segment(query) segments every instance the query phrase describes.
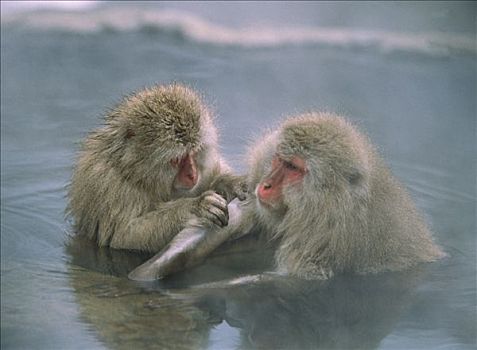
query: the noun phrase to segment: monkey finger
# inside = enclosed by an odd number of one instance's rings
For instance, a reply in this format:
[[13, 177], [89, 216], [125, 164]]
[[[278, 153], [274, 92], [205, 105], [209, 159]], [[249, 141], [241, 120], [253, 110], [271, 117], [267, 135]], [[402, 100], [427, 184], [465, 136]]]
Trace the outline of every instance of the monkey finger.
[[220, 209], [225, 211], [227, 208], [227, 200], [218, 194], [214, 193], [215, 194], [206, 197], [205, 200], [207, 204], [207, 205], [214, 206]]
[[245, 200], [248, 196], [248, 191], [244, 190], [240, 188], [241, 189], [236, 190], [235, 194], [237, 198], [241, 201]]
[[214, 191], [212, 190], [209, 190], [205, 191], [205, 192], [201, 194], [200, 199], [201, 201], [206, 200], [206, 198], [215, 196], [218, 194]]
[[240, 201], [241, 201], [245, 200], [248, 196], [249, 192], [248, 186], [244, 178], [243, 180], [236, 185], [234, 189], [235, 195]]
[[224, 226], [222, 221], [215, 215], [211, 213], [208, 213], [203, 219], [206, 224], [207, 225], [211, 225], [219, 227], [223, 227]]
[[230, 192], [232, 191], [228, 192], [227, 191], [223, 189], [219, 189], [215, 191], [215, 193], [226, 200], [226, 202], [230, 202], [233, 198], [232, 199], [233, 194]]
[[229, 217], [228, 212], [226, 209], [225, 211], [221, 210], [216, 207], [213, 207], [209, 208], [209, 217], [211, 217], [213, 222], [216, 223], [218, 218], [219, 223], [218, 226], [222, 227], [227, 225], [228, 223]]

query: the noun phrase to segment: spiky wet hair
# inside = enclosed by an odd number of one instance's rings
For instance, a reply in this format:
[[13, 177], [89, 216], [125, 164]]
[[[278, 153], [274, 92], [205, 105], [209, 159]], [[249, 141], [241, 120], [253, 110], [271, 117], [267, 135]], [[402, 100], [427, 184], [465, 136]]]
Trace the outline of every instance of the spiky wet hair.
[[284, 158], [299, 155], [305, 159], [308, 172], [302, 183], [285, 186], [283, 190], [283, 200], [288, 211], [278, 219], [258, 206], [258, 221], [268, 228], [267, 235], [280, 241], [279, 248], [276, 253], [277, 268], [305, 277], [330, 276], [335, 272], [352, 271], [363, 273], [402, 269], [424, 261], [433, 261], [443, 254], [433, 242], [428, 229], [402, 185], [395, 179], [366, 136], [344, 118], [328, 113], [310, 113], [289, 118], [276, 130], [269, 133], [251, 148], [250, 186], [254, 189], [268, 171], [270, 162], [275, 153]]
[[[111, 129], [116, 129], [120, 140], [133, 140], [135, 144], [140, 146], [142, 151], [154, 152], [158, 144], [161, 146], [162, 153], [154, 156], [168, 160], [191, 150], [199, 150], [206, 132], [209, 139], [212, 135], [212, 142], [216, 139], [216, 131], [212, 124], [211, 114], [198, 94], [188, 87], [177, 83], [170, 85], [160, 85], [144, 89], [125, 98], [120, 104], [116, 106], [106, 118], [106, 128]], [[106, 134], [110, 135], [109, 129]]]
[[319, 180], [312, 188], [321, 188], [326, 185], [329, 179], [336, 185], [336, 180], [353, 184], [365, 179], [368, 170], [369, 162], [367, 150], [371, 148], [366, 136], [360, 134], [349, 121], [332, 113], [312, 112], [287, 118], [276, 130], [269, 132], [256, 143], [250, 147], [249, 160], [251, 171], [251, 177], [256, 186], [275, 153], [285, 159], [298, 155], [307, 160], [307, 170], [312, 174], [305, 180]]
[[366, 180], [369, 164], [368, 158], [372, 148], [366, 136], [360, 133], [356, 129], [348, 120], [331, 113], [318, 113], [314, 112], [301, 115], [290, 118], [283, 123], [278, 145], [277, 152], [285, 158], [290, 155], [300, 155], [307, 160], [308, 170], [313, 173], [312, 178], [320, 179], [320, 187], [339, 184], [340, 183], [354, 185], [361, 181]]
[[110, 164], [125, 174], [133, 172], [135, 168], [141, 167], [140, 175], [146, 175], [158, 167], [162, 167], [173, 159], [182, 156], [187, 152], [217, 147], [217, 131], [213, 123], [212, 115], [203, 102], [200, 96], [189, 87], [177, 83], [170, 85], [158, 85], [144, 89], [126, 97], [106, 115], [104, 126], [92, 132], [83, 145], [83, 152], [99, 156], [102, 160], [106, 154], [110, 160]]
[[211, 114], [199, 95], [190, 88], [180, 84], [174, 84], [165, 86], [154, 86], [127, 96], [105, 116], [103, 126], [91, 132], [83, 143], [74, 168], [69, 190], [69, 202], [67, 213], [74, 217], [76, 230], [98, 240], [100, 245], [107, 245], [116, 231], [123, 232], [131, 219], [142, 215], [154, 209], [158, 203], [170, 201], [173, 195], [173, 182], [178, 170], [171, 165], [171, 160], [183, 156], [187, 152], [196, 152], [195, 156], [200, 175], [195, 190], [187, 195], [193, 196], [201, 192], [224, 167], [217, 150], [217, 133]]

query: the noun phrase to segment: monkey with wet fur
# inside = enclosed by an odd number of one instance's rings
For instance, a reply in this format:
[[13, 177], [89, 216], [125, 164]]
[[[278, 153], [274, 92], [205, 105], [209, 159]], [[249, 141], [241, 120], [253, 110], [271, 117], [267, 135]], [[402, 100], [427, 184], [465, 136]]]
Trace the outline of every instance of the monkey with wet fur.
[[155, 252], [159, 251], [192, 219], [207, 225], [226, 226], [228, 220], [227, 203], [236, 196], [244, 197], [240, 178], [232, 175], [230, 169], [218, 152], [217, 133], [211, 114], [196, 92], [180, 83], [167, 86], [154, 86], [127, 97], [106, 116], [104, 126], [94, 131], [86, 138], [75, 167], [69, 189], [69, 203], [67, 211], [73, 218], [75, 230], [98, 242], [99, 246]]
[[267, 238], [278, 242], [275, 258], [278, 270], [306, 278], [328, 278], [334, 274], [346, 272], [367, 273], [402, 270], [422, 262], [433, 261], [444, 255], [432, 239], [429, 231], [404, 188], [393, 176], [366, 137], [347, 121], [341, 117], [325, 113], [311, 113], [287, 119], [278, 129], [267, 134], [251, 148], [250, 157], [249, 190], [254, 191], [244, 209], [242, 228], [248, 223], [253, 223], [258, 232], [263, 232]]

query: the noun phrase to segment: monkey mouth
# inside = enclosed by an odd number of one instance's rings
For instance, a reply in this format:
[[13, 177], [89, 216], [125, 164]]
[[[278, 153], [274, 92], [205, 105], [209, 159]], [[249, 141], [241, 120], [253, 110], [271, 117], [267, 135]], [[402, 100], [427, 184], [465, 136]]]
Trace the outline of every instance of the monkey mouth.
[[259, 197], [261, 196], [257, 196], [257, 199], [258, 205], [264, 208], [269, 210], [273, 210], [274, 208], [274, 206], [270, 203], [261, 198]]
[[270, 202], [261, 197], [258, 192], [258, 185], [257, 188], [255, 190], [255, 197], [256, 195], [258, 205], [262, 207], [271, 211], [272, 211], [275, 209], [274, 205]]
[[177, 194], [185, 194], [191, 192], [197, 187], [198, 187], [200, 182], [201, 178], [200, 174], [198, 174], [195, 180], [195, 181], [185, 184], [182, 182], [177, 180], [177, 177], [174, 181], [173, 186], [173, 191]]
[[288, 206], [284, 203], [283, 202], [279, 203], [276, 203], [268, 201], [262, 198], [258, 195], [256, 190], [255, 194], [257, 203], [257, 205], [259, 210], [263, 210], [268, 213], [273, 215], [273, 217], [280, 218], [284, 216], [288, 210]]

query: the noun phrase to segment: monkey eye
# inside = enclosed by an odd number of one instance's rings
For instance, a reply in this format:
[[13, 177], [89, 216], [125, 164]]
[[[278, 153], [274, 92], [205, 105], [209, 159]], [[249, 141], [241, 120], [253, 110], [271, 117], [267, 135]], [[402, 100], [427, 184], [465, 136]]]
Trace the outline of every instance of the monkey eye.
[[288, 170], [297, 171], [301, 171], [301, 169], [297, 166], [295, 165], [291, 162], [283, 160], [284, 161], [282, 161], [286, 169], [287, 168]]
[[272, 160], [272, 167], [275, 168], [279, 166], [281, 166], [286, 169], [293, 172], [301, 173], [303, 174], [307, 172], [306, 168], [306, 164], [304, 160], [299, 157], [295, 156], [290, 160], [283, 159], [280, 155], [276, 154]]
[[305, 173], [307, 172], [306, 167], [304, 160], [298, 157], [294, 157], [290, 160], [280, 159], [280, 161], [284, 168], [290, 171], [304, 174]]

